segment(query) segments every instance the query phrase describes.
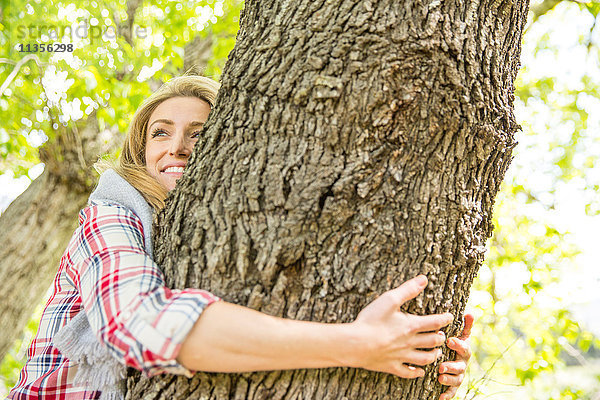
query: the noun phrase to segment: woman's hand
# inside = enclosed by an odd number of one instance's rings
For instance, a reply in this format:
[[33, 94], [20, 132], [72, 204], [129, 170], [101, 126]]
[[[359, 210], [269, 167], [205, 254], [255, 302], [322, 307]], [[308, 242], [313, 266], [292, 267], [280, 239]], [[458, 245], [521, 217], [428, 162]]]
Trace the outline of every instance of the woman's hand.
[[[427, 285], [427, 278], [423, 275], [419, 275], [396, 288], [385, 292], [361, 311], [353, 323], [354, 327], [367, 342], [367, 346], [356, 357], [354, 363], [356, 367], [393, 374], [405, 378], [415, 378], [424, 376], [424, 370], [411, 365], [423, 366], [435, 362], [440, 356], [442, 351], [438, 347], [445, 343], [445, 335], [438, 330], [447, 325], [453, 320], [453, 316], [449, 313], [421, 316], [404, 313], [400, 309], [401, 305], [419, 295]], [[431, 349], [426, 351], [418, 349]]]
[[469, 314], [464, 314], [464, 330], [459, 338], [454, 337], [448, 339], [447, 344], [449, 348], [455, 351], [457, 356], [455, 361], [448, 361], [440, 364], [439, 370], [440, 374], [438, 378], [439, 382], [446, 386], [450, 386], [449, 389], [440, 396], [440, 400], [447, 400], [452, 399], [455, 395], [464, 378], [464, 374], [466, 370], [468, 362], [471, 356], [471, 350], [469, 342], [469, 338], [474, 319], [473, 315]]

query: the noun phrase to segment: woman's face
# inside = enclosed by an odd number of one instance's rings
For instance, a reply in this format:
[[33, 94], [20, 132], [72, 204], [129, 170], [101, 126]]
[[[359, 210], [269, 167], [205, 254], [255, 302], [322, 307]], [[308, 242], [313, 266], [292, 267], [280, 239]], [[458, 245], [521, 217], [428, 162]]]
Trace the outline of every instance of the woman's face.
[[182, 175], [185, 166], [211, 109], [208, 103], [195, 97], [175, 97], [161, 102], [150, 116], [146, 133], [146, 145], [145, 152], [146, 168], [149, 174], [155, 178], [164, 187], [169, 191], [175, 187], [176, 182]]

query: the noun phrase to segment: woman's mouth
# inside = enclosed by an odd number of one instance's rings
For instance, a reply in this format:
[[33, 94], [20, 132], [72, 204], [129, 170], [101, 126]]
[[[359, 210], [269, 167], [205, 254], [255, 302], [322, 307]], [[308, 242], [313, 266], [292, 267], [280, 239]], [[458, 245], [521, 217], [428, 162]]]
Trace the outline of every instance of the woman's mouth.
[[184, 169], [184, 167], [168, 167], [162, 172], [167, 173], [175, 173], [179, 174], [183, 173]]

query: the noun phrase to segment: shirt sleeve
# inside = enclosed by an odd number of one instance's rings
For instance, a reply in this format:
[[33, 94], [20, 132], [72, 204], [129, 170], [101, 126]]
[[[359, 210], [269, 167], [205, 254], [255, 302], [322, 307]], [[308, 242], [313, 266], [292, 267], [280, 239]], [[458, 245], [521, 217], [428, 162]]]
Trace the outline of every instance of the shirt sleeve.
[[69, 274], [79, 292], [92, 329], [100, 340], [114, 356], [126, 365], [141, 370], [147, 377], [163, 373], [181, 374], [190, 377], [194, 374], [176, 361], [182, 343], [206, 306], [221, 299], [206, 291], [197, 289], [173, 290], [166, 288], [161, 271], [149, 255], [145, 253], [143, 227], [139, 218], [129, 209], [120, 205], [99, 203], [82, 210], [82, 223], [79, 228], [80, 241], [80, 262], [75, 262]]

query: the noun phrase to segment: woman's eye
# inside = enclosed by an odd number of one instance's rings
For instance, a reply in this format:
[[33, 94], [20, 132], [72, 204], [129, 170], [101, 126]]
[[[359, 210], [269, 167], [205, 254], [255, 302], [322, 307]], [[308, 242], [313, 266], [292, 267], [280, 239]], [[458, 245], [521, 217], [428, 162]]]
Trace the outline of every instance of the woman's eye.
[[159, 136], [163, 136], [167, 135], [167, 132], [165, 130], [158, 128], [159, 129], [155, 129], [152, 134], [152, 138]]
[[195, 131], [191, 136], [191, 138], [199, 138], [201, 131]]

